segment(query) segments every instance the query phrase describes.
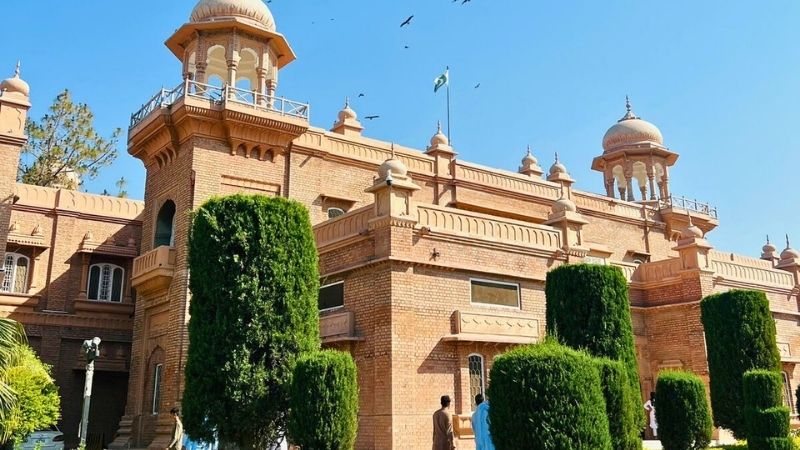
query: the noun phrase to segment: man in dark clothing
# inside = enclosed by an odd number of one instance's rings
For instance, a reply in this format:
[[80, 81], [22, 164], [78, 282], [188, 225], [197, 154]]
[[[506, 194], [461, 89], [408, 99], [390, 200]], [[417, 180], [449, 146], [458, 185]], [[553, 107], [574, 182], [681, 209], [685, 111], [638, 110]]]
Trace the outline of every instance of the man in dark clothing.
[[452, 418], [449, 408], [451, 401], [450, 397], [446, 395], [440, 398], [441, 408], [433, 414], [433, 443], [432, 450], [455, 450], [455, 446], [453, 429]]

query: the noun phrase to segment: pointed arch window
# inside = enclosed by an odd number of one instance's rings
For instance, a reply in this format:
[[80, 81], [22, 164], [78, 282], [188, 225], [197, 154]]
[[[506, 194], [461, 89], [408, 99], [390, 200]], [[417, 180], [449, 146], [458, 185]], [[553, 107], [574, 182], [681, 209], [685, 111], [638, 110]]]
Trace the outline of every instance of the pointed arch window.
[[124, 269], [116, 265], [104, 263], [106, 264], [95, 264], [90, 267], [89, 272], [89, 279], [87, 289], [89, 300], [112, 302], [121, 302], [122, 298], [124, 278]]
[[5, 253], [4, 264], [5, 275], [3, 279], [2, 285], [0, 285], [0, 292], [17, 293], [27, 293], [30, 262], [29, 258], [23, 255], [16, 253]]
[[477, 406], [475, 402], [475, 396], [479, 394], [484, 394], [485, 385], [484, 376], [484, 359], [482, 355], [476, 354], [472, 354], [468, 356], [469, 384], [469, 392], [471, 407], [474, 411]]

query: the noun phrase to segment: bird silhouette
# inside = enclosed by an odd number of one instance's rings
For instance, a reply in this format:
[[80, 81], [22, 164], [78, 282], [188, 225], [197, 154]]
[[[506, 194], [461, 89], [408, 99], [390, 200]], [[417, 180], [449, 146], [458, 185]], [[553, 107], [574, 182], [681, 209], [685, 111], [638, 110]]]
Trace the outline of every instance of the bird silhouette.
[[412, 20], [414, 17], [414, 15], [410, 15], [404, 22], [402, 22], [400, 26], [401, 28], [407, 26], [411, 24]]
[[472, 0], [463, 0], [462, 2], [462, 6], [463, 5], [471, 1]]
[[363, 93], [359, 93], [358, 96], [359, 98], [364, 97], [365, 97], [365, 94]]
[[481, 85], [481, 83], [477, 83], [479, 84], [475, 85], [474, 89], [478, 89]]
[[365, 119], [368, 120], [372, 120], [380, 118], [380, 116], [378, 115], [373, 115], [369, 116], [365, 116]]

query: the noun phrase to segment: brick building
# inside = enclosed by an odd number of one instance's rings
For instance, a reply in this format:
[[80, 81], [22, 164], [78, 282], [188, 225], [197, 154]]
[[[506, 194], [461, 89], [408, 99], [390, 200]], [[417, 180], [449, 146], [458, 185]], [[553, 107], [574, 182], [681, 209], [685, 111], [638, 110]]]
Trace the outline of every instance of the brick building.
[[[719, 225], [715, 208], [671, 195], [668, 175], [678, 159], [655, 126], [635, 116], [629, 104], [626, 113], [602, 138], [603, 153], [591, 163], [604, 179], [603, 195], [577, 190], [567, 168], [557, 160], [546, 173], [528, 150], [517, 173], [462, 162], [440, 128], [422, 150], [364, 137], [356, 114], [347, 103], [330, 131], [310, 126], [308, 105], [277, 97], [278, 72], [296, 57], [261, 0], [201, 0], [186, 23], [165, 43], [181, 62], [183, 81], [172, 90], [162, 90], [131, 117], [128, 149], [148, 170], [144, 203], [15, 184], [15, 164], [0, 167], [0, 244], [6, 246], [6, 269], [0, 311], [25, 323], [36, 349], [56, 368], [56, 377], [68, 399], [77, 395], [83, 378], [78, 342], [95, 334], [104, 339], [102, 370], [114, 399], [92, 409], [101, 422], [120, 421], [111, 447], [164, 449], [169, 439], [169, 409], [180, 404], [187, 345], [188, 301], [186, 247], [188, 213], [212, 196], [239, 192], [286, 196], [306, 204], [311, 214], [321, 262], [321, 330], [324, 346], [351, 351], [358, 365], [361, 403], [358, 449], [414, 449], [430, 447], [431, 414], [443, 393], [453, 395], [460, 449], [471, 447], [469, 420], [473, 395], [485, 389], [493, 358], [511, 346], [538, 341], [544, 335], [544, 281], [548, 270], [561, 264], [587, 262], [619, 266], [630, 282], [633, 323], [643, 392], [649, 392], [663, 368], [685, 368], [707, 378], [708, 371], [698, 303], [703, 296], [734, 288], [760, 289], [768, 294], [777, 325], [789, 406], [795, 411], [791, 391], [798, 380], [800, 252], [766, 245], [760, 259], [715, 250], [704, 236]], [[17, 76], [4, 82], [0, 105], [0, 147], [4, 160], [16, 159], [25, 139], [21, 128], [28, 105], [28, 88]], [[65, 400], [64, 427], [76, 429], [78, 405]]]

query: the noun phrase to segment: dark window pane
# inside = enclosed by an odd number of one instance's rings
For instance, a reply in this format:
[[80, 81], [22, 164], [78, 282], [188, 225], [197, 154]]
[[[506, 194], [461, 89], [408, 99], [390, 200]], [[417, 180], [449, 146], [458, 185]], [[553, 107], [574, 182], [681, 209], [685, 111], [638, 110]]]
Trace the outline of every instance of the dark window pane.
[[100, 273], [101, 271], [100, 266], [92, 266], [90, 269], [89, 279], [88, 294], [88, 299], [93, 300], [98, 300], [98, 291], [100, 279]]
[[518, 285], [510, 284], [503, 284], [484, 281], [472, 280], [471, 284], [472, 302], [476, 303], [501, 306], [515, 307], [519, 307], [519, 289]]
[[115, 268], [113, 274], [112, 292], [111, 301], [121, 302], [121, 298], [123, 283], [123, 270], [120, 268]]
[[319, 299], [318, 301], [320, 310], [330, 309], [332, 308], [344, 306], [344, 283], [338, 283], [321, 288], [319, 292]]
[[170, 200], [164, 203], [164, 204], [159, 211], [156, 222], [156, 227], [154, 239], [154, 247], [165, 246], [169, 246], [173, 245], [173, 234], [174, 218], [176, 210], [175, 204]]

